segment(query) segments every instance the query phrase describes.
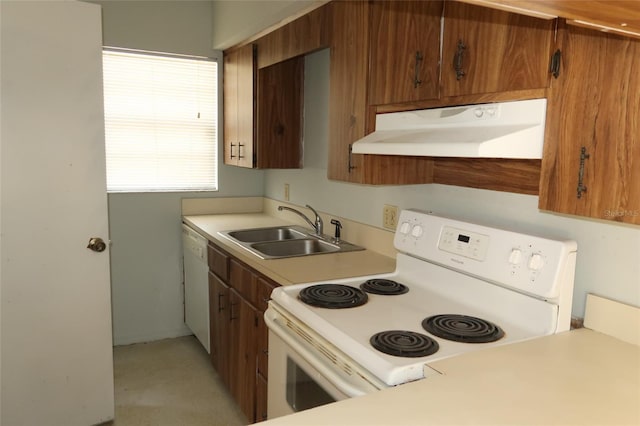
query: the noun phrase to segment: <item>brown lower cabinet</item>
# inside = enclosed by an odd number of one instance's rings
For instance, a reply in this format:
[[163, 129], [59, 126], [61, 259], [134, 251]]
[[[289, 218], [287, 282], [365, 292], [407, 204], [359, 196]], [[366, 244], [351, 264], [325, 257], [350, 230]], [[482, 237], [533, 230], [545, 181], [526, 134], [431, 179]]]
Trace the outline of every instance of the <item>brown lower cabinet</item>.
[[211, 362], [220, 375], [223, 382], [244, 413], [250, 423], [266, 420], [267, 380], [268, 333], [263, 317], [271, 290], [279, 285], [251, 268], [210, 242], [208, 251], [210, 268], [209, 283], [211, 349]]

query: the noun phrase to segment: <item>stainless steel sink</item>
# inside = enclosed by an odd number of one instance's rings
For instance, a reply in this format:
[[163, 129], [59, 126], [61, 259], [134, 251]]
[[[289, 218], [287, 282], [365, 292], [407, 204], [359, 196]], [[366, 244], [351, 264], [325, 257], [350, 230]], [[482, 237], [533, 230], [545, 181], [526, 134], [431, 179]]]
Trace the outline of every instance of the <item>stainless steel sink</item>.
[[314, 254], [340, 251], [340, 246], [336, 245], [317, 239], [299, 239], [293, 240], [273, 241], [251, 244], [252, 248], [268, 256], [275, 257], [288, 257]]
[[218, 234], [263, 259], [273, 259], [312, 255], [363, 250], [363, 248], [344, 241], [334, 242], [332, 237], [326, 235], [318, 236], [313, 230], [294, 225], [290, 226], [283, 226], [240, 230], [220, 231]]
[[227, 233], [228, 236], [242, 242], [248, 242], [252, 243], [254, 242], [275, 241], [308, 238], [307, 234], [298, 230], [293, 227], [272, 227], [270, 228], [260, 228], [244, 230], [232, 231]]

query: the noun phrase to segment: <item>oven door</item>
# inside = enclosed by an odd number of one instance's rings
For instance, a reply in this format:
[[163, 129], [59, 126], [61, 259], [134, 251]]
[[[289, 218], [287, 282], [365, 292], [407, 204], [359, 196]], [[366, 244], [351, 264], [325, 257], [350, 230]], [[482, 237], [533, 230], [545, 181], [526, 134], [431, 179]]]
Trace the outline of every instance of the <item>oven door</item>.
[[302, 324], [293, 324], [291, 318], [283, 316], [281, 312], [270, 307], [265, 314], [265, 320], [269, 330], [269, 342], [268, 419], [274, 418], [337, 401], [373, 392], [385, 386], [375, 380], [375, 378], [367, 379], [365, 374], [359, 373], [357, 367], [344, 361], [344, 355], [328, 352], [331, 348]]

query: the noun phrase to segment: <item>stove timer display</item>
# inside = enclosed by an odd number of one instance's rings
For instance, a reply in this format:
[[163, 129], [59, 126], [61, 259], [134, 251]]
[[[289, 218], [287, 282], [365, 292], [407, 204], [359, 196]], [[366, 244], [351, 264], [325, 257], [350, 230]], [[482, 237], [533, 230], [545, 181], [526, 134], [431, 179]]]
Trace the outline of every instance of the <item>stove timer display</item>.
[[489, 236], [456, 228], [448, 226], [444, 226], [439, 240], [438, 249], [476, 260], [481, 261], [485, 260], [489, 243]]

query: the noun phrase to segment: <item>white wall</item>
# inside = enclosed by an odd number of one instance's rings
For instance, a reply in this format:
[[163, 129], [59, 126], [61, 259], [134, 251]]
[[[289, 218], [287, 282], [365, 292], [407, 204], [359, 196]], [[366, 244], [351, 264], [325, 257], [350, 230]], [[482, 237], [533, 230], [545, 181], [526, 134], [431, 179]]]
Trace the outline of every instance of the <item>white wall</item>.
[[213, 2], [213, 27], [212, 40], [214, 48], [223, 50], [252, 36], [263, 29], [275, 24], [318, 2], [317, 0], [219, 0]]
[[[181, 257], [181, 198], [263, 195], [263, 172], [222, 166], [219, 171], [219, 192], [183, 193], [109, 194], [110, 235], [113, 243], [111, 257], [113, 322], [114, 344], [125, 344], [176, 336], [189, 333], [183, 322], [183, 304]], [[103, 6], [103, 42], [108, 46], [207, 56], [221, 59], [221, 52], [211, 49], [212, 31], [212, 3], [207, 1], [104, 1], [95, 1]]]
[[327, 50], [307, 56], [305, 67], [305, 161], [303, 170], [270, 170], [265, 173], [265, 196], [283, 201], [283, 183], [289, 183], [291, 202], [300, 205], [310, 204], [319, 210], [375, 226], [382, 227], [382, 204], [391, 204], [403, 208], [417, 208], [481, 223], [559, 238], [573, 239], [578, 242], [578, 248], [573, 315], [583, 317], [586, 293], [591, 292], [640, 307], [640, 227], [541, 212], [537, 209], [538, 197], [441, 185], [384, 186], [377, 187], [329, 181], [326, 177], [328, 124], [329, 54]]

